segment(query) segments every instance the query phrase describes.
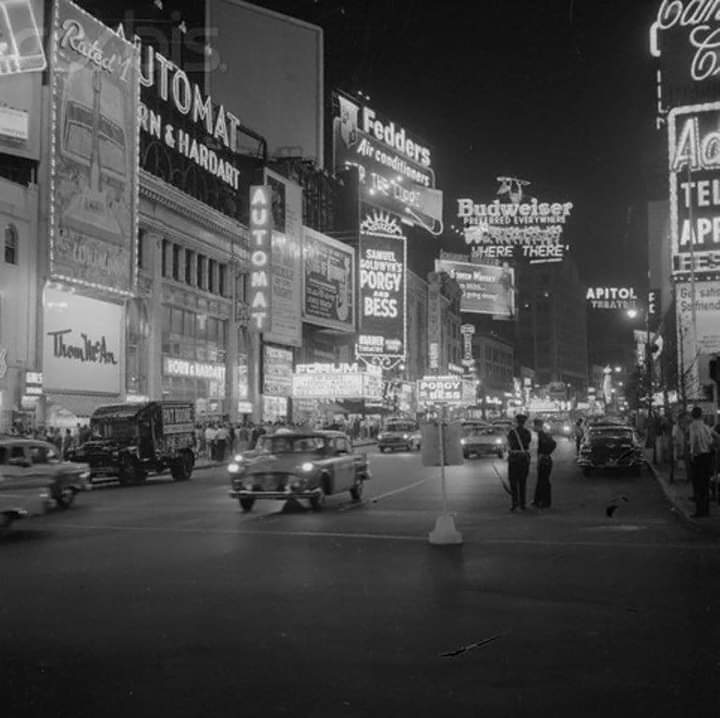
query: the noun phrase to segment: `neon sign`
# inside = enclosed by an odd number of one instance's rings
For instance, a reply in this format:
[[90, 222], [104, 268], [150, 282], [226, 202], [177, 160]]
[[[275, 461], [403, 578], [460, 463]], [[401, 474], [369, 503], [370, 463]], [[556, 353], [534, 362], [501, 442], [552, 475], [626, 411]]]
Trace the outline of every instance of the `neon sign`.
[[587, 291], [586, 298], [594, 309], [627, 309], [636, 307], [638, 303], [638, 298], [634, 288], [622, 287], [590, 287]]
[[0, 77], [10, 75], [41, 71], [46, 68], [47, 62], [43, 47], [42, 38], [37, 25], [30, 0], [0, 0]]
[[271, 191], [268, 185], [255, 185], [250, 187], [250, 220], [249, 224], [250, 242], [250, 285], [248, 302], [250, 309], [250, 327], [259, 332], [269, 331], [270, 327], [270, 304], [271, 300], [270, 287], [272, 219], [271, 208]]

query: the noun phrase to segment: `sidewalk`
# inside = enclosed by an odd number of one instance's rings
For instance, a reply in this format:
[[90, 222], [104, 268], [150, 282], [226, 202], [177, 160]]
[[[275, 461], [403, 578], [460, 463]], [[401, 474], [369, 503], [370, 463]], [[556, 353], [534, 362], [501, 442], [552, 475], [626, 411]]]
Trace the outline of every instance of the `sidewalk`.
[[696, 530], [709, 533], [716, 536], [720, 536], [720, 506], [717, 498], [710, 498], [710, 516], [706, 518], [691, 518], [695, 510], [695, 503], [689, 499], [693, 492], [692, 484], [687, 478], [683, 462], [678, 462], [672, 481], [670, 479], [670, 466], [665, 463], [656, 465], [652, 464], [652, 449], [646, 449], [647, 464], [653, 474], [658, 481], [667, 498], [671, 503], [678, 518], [685, 523]]
[[[194, 469], [203, 469], [220, 467], [229, 462], [229, 458], [225, 461], [217, 461], [209, 459], [203, 455], [196, 458]], [[377, 445], [376, 439], [358, 439], [353, 441], [353, 447], [359, 448]]]

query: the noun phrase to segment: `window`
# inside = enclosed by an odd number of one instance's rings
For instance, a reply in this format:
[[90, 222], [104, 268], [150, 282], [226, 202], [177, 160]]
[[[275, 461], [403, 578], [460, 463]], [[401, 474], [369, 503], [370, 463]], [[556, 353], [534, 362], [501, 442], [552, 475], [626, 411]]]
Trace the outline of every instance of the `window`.
[[161, 273], [162, 277], [168, 277], [168, 269], [167, 265], [169, 241], [163, 238], [162, 243], [161, 266]]
[[197, 254], [196, 275], [196, 286], [201, 289], [205, 289], [206, 285], [205, 275], [206, 263], [207, 258], [203, 255]]
[[142, 269], [144, 265], [143, 255], [144, 253], [144, 245], [145, 231], [139, 231], [138, 234], [137, 251], [137, 255], [136, 259], [138, 268]]
[[218, 286], [218, 293], [224, 297], [228, 296], [227, 291], [227, 265], [222, 264], [219, 265]]
[[48, 453], [46, 447], [39, 445], [31, 445], [30, 448], [30, 456], [32, 464], [43, 464], [48, 463]]
[[3, 465], [7, 463], [7, 449], [4, 447], [0, 447], [0, 465]]
[[209, 258], [208, 263], [208, 284], [207, 288], [210, 293], [215, 293], [216, 285], [216, 266], [217, 264], [215, 260]]
[[178, 244], [173, 244], [172, 251], [172, 278], [177, 281], [181, 280], [180, 279], [180, 258], [181, 248]]
[[193, 285], [195, 277], [193, 275], [193, 266], [194, 252], [190, 250], [186, 249], [185, 252], [185, 283], [189, 285]]
[[6, 263], [17, 265], [18, 263], [18, 234], [17, 229], [14, 224], [8, 224], [5, 229], [4, 236], [4, 259]]

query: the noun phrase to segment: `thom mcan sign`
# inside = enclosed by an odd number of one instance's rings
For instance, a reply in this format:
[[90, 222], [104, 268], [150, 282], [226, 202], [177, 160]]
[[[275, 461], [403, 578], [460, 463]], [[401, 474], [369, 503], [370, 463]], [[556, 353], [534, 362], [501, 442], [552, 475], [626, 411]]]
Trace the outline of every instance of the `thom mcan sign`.
[[250, 189], [250, 217], [249, 222], [250, 244], [250, 282], [248, 297], [250, 320], [250, 328], [258, 332], [266, 332], [270, 330], [271, 304], [270, 282], [272, 261], [272, 217], [271, 188], [266, 185], [253, 185]]

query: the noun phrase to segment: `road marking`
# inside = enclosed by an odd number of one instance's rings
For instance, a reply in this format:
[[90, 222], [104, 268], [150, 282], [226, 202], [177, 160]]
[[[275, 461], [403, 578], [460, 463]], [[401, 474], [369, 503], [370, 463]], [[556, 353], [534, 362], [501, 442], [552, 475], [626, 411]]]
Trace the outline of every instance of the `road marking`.
[[427, 478], [417, 481], [405, 486], [365, 499], [359, 502], [354, 502], [350, 504], [344, 504], [336, 510], [340, 512], [351, 510], [372, 503], [376, 503], [380, 500], [388, 497], [402, 493], [427, 482]]

